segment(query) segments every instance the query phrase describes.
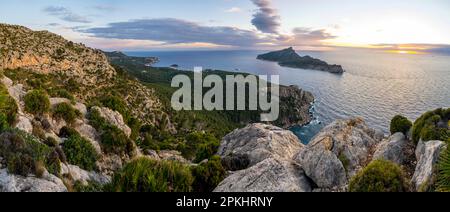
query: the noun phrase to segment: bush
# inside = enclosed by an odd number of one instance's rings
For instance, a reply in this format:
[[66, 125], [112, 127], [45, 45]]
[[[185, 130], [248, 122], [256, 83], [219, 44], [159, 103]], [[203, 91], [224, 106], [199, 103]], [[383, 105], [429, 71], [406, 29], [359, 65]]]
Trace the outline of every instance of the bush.
[[0, 135], [0, 156], [6, 160], [9, 173], [20, 175], [27, 177], [30, 174], [35, 174], [36, 176], [40, 176], [44, 165], [51, 174], [59, 175], [60, 160], [59, 155], [54, 148], [50, 148], [44, 144], [40, 143], [38, 139], [31, 135], [19, 130], [8, 130]]
[[372, 162], [355, 176], [351, 180], [349, 186], [349, 191], [352, 192], [404, 192], [408, 191], [408, 186], [405, 179], [404, 174], [401, 168], [397, 165], [391, 162], [383, 160], [378, 160]]
[[73, 108], [70, 104], [64, 102], [57, 105], [53, 108], [53, 116], [56, 118], [63, 119], [69, 124], [73, 124], [77, 118], [81, 117], [81, 113], [77, 110]]
[[64, 98], [68, 99], [73, 102], [75, 101], [75, 98], [71, 93], [64, 89], [58, 89], [54, 90], [50, 90], [49, 93], [52, 97], [57, 97]]
[[418, 143], [421, 138], [424, 141], [437, 140], [446, 141], [450, 135], [450, 131], [448, 127], [445, 123], [448, 123], [449, 119], [448, 111], [449, 109], [443, 110], [445, 109], [436, 109], [436, 110], [428, 112], [424, 114], [414, 123], [413, 132], [413, 139], [415, 143]]
[[180, 163], [171, 161], [156, 161], [146, 158], [142, 158], [133, 161], [128, 164], [120, 171], [113, 176], [111, 185], [111, 189], [116, 192], [190, 192], [193, 179], [189, 167]]
[[5, 114], [1, 113], [0, 114], [0, 132], [1, 132], [9, 128], [9, 126], [10, 126], [8, 122], [7, 117]]
[[49, 111], [50, 109], [50, 103], [49, 98], [45, 91], [41, 90], [34, 90], [28, 93], [27, 93], [25, 97], [24, 96], [25, 106], [25, 110], [30, 113], [37, 115], [40, 115], [45, 113]]
[[10, 97], [7, 89], [1, 84], [0, 85], [0, 118], [1, 124], [5, 125], [2, 127], [6, 127], [10, 125], [15, 121], [17, 112], [18, 111], [18, 107], [15, 101], [12, 97]]
[[390, 130], [391, 134], [394, 134], [400, 132], [406, 135], [411, 128], [412, 126], [412, 122], [410, 121], [405, 117], [398, 115], [392, 119], [390, 126]]
[[436, 186], [438, 191], [443, 192], [450, 192], [450, 149], [448, 146], [443, 152], [438, 163], [438, 169], [437, 186]]
[[108, 126], [104, 128], [103, 127], [101, 134], [101, 141], [103, 149], [108, 153], [114, 153], [118, 154], [125, 153], [129, 153], [132, 151], [133, 145], [133, 141], [132, 141], [118, 128], [114, 126]]
[[195, 162], [199, 162], [212, 156], [216, 153], [218, 148], [220, 144], [220, 141], [212, 135], [208, 133], [194, 132], [187, 135], [185, 139], [186, 140], [185, 145], [181, 146], [179, 150], [182, 152], [184, 157], [188, 159], [195, 159]]
[[129, 116], [128, 108], [126, 103], [124, 102], [122, 98], [115, 96], [108, 96], [104, 98], [100, 100], [100, 101], [103, 106], [115, 111], [119, 112], [123, 117], [126, 122], [128, 122]]
[[80, 136], [70, 136], [70, 138], [64, 142], [63, 146], [63, 150], [66, 156], [67, 160], [70, 164], [76, 165], [83, 169], [90, 171], [94, 170], [96, 167], [96, 163], [98, 156], [96, 151], [92, 144], [88, 141]]
[[201, 164], [197, 166], [192, 168], [192, 173], [194, 177], [193, 188], [195, 192], [212, 192], [226, 176], [226, 171], [221, 163], [221, 158], [218, 156], [213, 156], [207, 163]]

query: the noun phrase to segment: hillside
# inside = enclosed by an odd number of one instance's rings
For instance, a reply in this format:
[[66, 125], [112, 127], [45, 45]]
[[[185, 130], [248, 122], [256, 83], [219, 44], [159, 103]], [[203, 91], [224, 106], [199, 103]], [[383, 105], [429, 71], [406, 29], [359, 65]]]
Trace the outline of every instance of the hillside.
[[300, 57], [295, 51], [292, 47], [283, 50], [266, 53], [267, 54], [258, 55], [257, 59], [267, 61], [278, 62], [280, 66], [292, 67], [293, 68], [308, 69], [313, 70], [326, 71], [331, 73], [340, 74], [344, 73], [342, 66], [338, 65], [331, 65], [324, 61], [308, 56]]

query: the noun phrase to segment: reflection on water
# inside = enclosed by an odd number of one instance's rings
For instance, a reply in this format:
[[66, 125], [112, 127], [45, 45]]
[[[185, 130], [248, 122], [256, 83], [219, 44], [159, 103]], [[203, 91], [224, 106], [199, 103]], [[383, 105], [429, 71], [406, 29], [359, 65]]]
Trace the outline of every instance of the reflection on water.
[[202, 66], [206, 68], [234, 71], [247, 72], [255, 74], [279, 74], [282, 85], [297, 85], [313, 93], [316, 97], [315, 114], [318, 121], [313, 125], [301, 128], [297, 127], [292, 129], [304, 142], [308, 142], [323, 126], [330, 123], [334, 120], [355, 117], [363, 117], [371, 127], [380, 129], [387, 133], [390, 119], [397, 114], [402, 114], [413, 120], [426, 111], [440, 107], [450, 107], [450, 57], [445, 55], [421, 54], [395, 54], [370, 50], [357, 50], [352, 49], [326, 52], [298, 52], [302, 55], [310, 55], [324, 60], [328, 62], [342, 65], [347, 72], [342, 76], [319, 71], [295, 69], [280, 67], [275, 63], [256, 60], [256, 56], [264, 52], [258, 51], [235, 51], [159, 52], [132, 52], [127, 54], [137, 56], [156, 56], [160, 58], [159, 66], [169, 66], [176, 63], [183, 69], [191, 69], [195, 66]]

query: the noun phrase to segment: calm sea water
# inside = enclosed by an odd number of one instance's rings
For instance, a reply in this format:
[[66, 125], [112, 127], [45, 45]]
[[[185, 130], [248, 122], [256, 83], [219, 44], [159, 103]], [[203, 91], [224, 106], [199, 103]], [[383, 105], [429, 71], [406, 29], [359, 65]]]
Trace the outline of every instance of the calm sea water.
[[312, 124], [305, 127], [295, 127], [291, 130], [298, 135], [305, 144], [324, 126], [337, 119], [345, 119], [355, 117], [363, 117], [370, 126], [388, 132], [389, 123], [392, 117], [398, 114], [402, 114], [413, 120], [417, 119], [422, 113], [437, 108], [450, 106], [450, 55], [426, 54], [411, 55], [403, 54], [396, 54], [371, 50], [363, 50], [355, 49], [347, 50], [316, 52], [297, 52], [301, 55], [309, 55], [329, 62], [343, 65], [346, 72], [343, 76], [317, 71], [296, 69], [281, 67], [274, 63], [257, 60], [255, 56], [265, 52], [261, 51], [210, 51], [158, 52], [127, 52], [127, 54], [135, 56], [155, 56], [160, 58], [160, 63], [155, 65], [165, 67], [176, 63], [183, 69], [192, 70], [196, 65], [206, 68], [253, 73], [254, 74], [275, 74], [280, 75], [281, 83], [287, 85], [297, 85], [313, 93], [317, 99], [314, 108], [316, 119]]

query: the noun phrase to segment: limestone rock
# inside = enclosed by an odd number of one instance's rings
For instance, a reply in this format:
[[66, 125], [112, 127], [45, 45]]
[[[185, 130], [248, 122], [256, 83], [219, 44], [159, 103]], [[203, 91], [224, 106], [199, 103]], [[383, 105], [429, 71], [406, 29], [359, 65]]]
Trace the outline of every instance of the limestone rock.
[[338, 120], [326, 127], [297, 155], [296, 160], [303, 168], [307, 176], [315, 182], [319, 188], [330, 189], [339, 189], [348, 184], [348, 180], [364, 167], [370, 162], [371, 156], [375, 148], [381, 141], [383, 137], [382, 133], [369, 128], [362, 119], [355, 119], [351, 120]]
[[181, 153], [177, 151], [169, 150], [163, 150], [158, 153], [160, 160], [174, 161], [178, 161], [178, 162], [187, 164], [190, 162], [183, 158], [183, 157]]
[[418, 161], [415, 172], [412, 179], [412, 183], [416, 191], [426, 191], [430, 185], [433, 180], [435, 173], [435, 166], [439, 158], [440, 154], [447, 144], [441, 141], [429, 141], [425, 143], [421, 141], [417, 148], [417, 157]]
[[77, 166], [71, 165], [66, 165], [62, 164], [61, 172], [63, 175], [66, 174], [70, 174], [71, 178], [76, 182], [78, 181], [84, 185], [88, 185], [91, 182], [93, 182], [101, 184], [106, 184], [110, 182], [111, 181], [110, 177], [103, 175], [97, 173], [92, 171], [91, 172], [84, 170]]
[[373, 159], [374, 160], [380, 159], [387, 160], [388, 160], [395, 163], [399, 165], [404, 165], [408, 160], [408, 158], [413, 151], [410, 151], [409, 148], [412, 145], [409, 145], [408, 141], [403, 133], [397, 133], [393, 135], [388, 139], [379, 144], [374, 154]]
[[32, 133], [33, 129], [33, 126], [31, 122], [30, 118], [27, 117], [22, 115], [19, 115], [17, 118], [17, 124], [16, 122], [15, 127], [23, 131], [28, 133]]
[[296, 136], [290, 131], [269, 125], [259, 124], [252, 124], [242, 129], [236, 130], [224, 137], [219, 148], [218, 155], [222, 157], [223, 161], [230, 170], [238, 170], [250, 167], [268, 158], [274, 157], [289, 160], [304, 147]]
[[235, 172], [224, 180], [213, 192], [311, 192], [311, 187], [308, 180], [300, 166], [291, 161], [281, 160], [273, 158], [269, 158], [247, 169]]
[[9, 174], [5, 168], [0, 171], [0, 192], [67, 192], [67, 189], [61, 179], [57, 178], [58, 177], [52, 175], [45, 171], [43, 178], [30, 177], [26, 177], [15, 175]]
[[98, 111], [101, 117], [103, 118], [109, 123], [115, 126], [121, 130], [129, 137], [131, 134], [131, 130], [126, 124], [122, 116], [119, 112], [111, 110], [111, 109], [104, 107], [98, 107], [96, 106], [91, 109], [97, 111]]

